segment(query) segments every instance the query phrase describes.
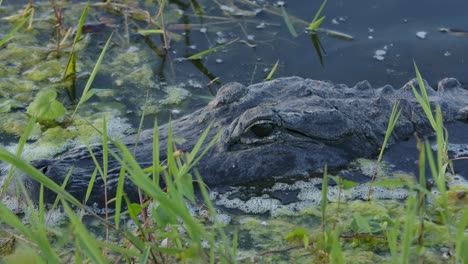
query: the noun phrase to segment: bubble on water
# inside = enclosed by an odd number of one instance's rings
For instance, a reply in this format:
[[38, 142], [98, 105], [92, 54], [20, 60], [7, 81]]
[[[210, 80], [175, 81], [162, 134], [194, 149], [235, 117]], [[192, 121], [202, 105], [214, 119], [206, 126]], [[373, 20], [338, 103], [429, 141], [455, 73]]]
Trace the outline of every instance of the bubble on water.
[[416, 36], [421, 39], [425, 39], [427, 35], [427, 32], [425, 31], [418, 31], [417, 33], [416, 31]]
[[386, 58], [383, 56], [385, 56], [387, 52], [386, 51], [382, 49], [379, 49], [374, 52], [374, 56], [373, 57], [378, 60], [381, 61], [382, 61]]
[[262, 22], [260, 23], [255, 27], [258, 29], [262, 29], [266, 27], [266, 23]]

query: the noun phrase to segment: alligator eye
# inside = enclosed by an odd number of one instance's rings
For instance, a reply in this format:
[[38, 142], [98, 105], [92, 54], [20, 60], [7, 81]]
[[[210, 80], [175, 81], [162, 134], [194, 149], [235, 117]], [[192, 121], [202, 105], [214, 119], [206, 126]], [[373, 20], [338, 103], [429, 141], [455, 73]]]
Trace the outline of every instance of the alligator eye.
[[251, 126], [250, 129], [254, 135], [260, 138], [268, 137], [269, 136], [273, 133], [274, 129], [274, 125], [271, 123], [259, 123], [261, 124], [256, 124]]

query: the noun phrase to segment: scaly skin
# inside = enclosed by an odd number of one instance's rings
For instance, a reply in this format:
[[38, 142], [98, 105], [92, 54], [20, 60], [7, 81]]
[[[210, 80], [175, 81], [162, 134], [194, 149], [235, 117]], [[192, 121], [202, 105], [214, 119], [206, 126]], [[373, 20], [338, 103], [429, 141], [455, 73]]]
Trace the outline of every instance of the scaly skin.
[[[189, 152], [209, 124], [214, 122], [208, 138], [212, 138], [218, 131], [223, 130], [222, 135], [215, 145], [196, 166], [206, 184], [212, 186], [245, 184], [254, 181], [266, 181], [276, 178], [305, 177], [321, 174], [326, 163], [331, 171], [344, 167], [356, 158], [370, 157], [378, 152], [383, 141], [392, 107], [396, 100], [400, 100], [402, 113], [389, 143], [410, 138], [415, 132], [426, 133], [431, 131], [429, 123], [413, 94], [409, 83], [400, 89], [393, 89], [390, 85], [373, 89], [366, 80], [351, 88], [346, 86], [296, 77], [288, 77], [246, 87], [237, 83], [228, 84], [221, 88], [216, 97], [206, 107], [172, 122], [174, 137], [186, 138], [183, 149]], [[66, 189], [79, 200], [83, 199], [92, 173], [95, 167], [87, 149], [82, 147], [71, 150], [53, 159], [36, 161], [31, 162], [60, 185], [73, 165], [73, 172]], [[457, 80], [449, 78], [441, 81], [437, 92], [426, 85], [431, 102], [441, 104], [445, 122], [468, 119], [468, 91], [463, 88]], [[143, 166], [150, 166], [152, 159], [152, 130], [142, 132], [137, 149], [136, 160]], [[115, 160], [109, 159], [108, 198], [114, 197], [120, 168]], [[102, 205], [104, 201], [104, 184], [98, 176], [88, 203]], [[167, 138], [167, 125], [160, 126], [160, 139], [161, 153], [165, 153]], [[132, 201], [137, 199], [136, 187], [129, 181], [125, 181], [125, 191]], [[24, 180], [33, 195], [38, 193], [38, 185], [25, 176]], [[96, 145], [92, 148], [99, 161], [102, 157], [101, 146]], [[136, 136], [130, 136], [122, 140], [129, 146], [133, 146]], [[54, 195], [46, 191], [46, 202], [53, 202]]]

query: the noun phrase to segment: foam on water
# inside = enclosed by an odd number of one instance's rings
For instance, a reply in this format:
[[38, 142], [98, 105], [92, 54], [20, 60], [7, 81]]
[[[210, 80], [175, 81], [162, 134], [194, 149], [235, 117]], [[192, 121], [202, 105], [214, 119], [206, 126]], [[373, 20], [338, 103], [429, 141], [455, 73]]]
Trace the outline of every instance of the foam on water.
[[[314, 178], [307, 180], [302, 180], [291, 183], [277, 183], [271, 188], [262, 190], [263, 194], [255, 197], [251, 197], [245, 201], [238, 198], [230, 198], [241, 192], [241, 187], [224, 193], [211, 193], [216, 205], [231, 209], [236, 209], [244, 213], [253, 214], [269, 214], [273, 216], [282, 215], [294, 215], [306, 208], [319, 205], [322, 199], [322, 192], [321, 188], [322, 182], [322, 178]], [[327, 200], [333, 202], [355, 200], [367, 200], [369, 192], [369, 184], [362, 184], [347, 190], [342, 189], [337, 185], [328, 187]], [[385, 199], [404, 200], [408, 195], [408, 190], [402, 187], [391, 188], [386, 188], [378, 186], [373, 186], [371, 194], [371, 199]], [[296, 201], [285, 204], [268, 194], [275, 191], [297, 191]]]
[[246, 213], [257, 214], [263, 214], [268, 212], [272, 212], [276, 210], [282, 206], [280, 201], [269, 196], [265, 194], [259, 197], [252, 197], [246, 201], [242, 200], [238, 198], [229, 199], [227, 195], [220, 195], [218, 199], [214, 201], [217, 205], [221, 205], [227, 208], [233, 209], [237, 209], [241, 211]]

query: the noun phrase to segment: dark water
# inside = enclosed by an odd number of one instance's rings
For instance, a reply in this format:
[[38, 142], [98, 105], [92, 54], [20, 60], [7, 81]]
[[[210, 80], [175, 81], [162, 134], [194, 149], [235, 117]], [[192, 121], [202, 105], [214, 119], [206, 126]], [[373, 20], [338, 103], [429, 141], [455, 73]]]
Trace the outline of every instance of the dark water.
[[[468, 179], [468, 161], [465, 159], [456, 159], [460, 157], [466, 156], [468, 152], [468, 140], [466, 136], [468, 133], [468, 124], [461, 122], [455, 122], [446, 125], [449, 138], [449, 158], [453, 159], [453, 172], [467, 179]], [[395, 168], [405, 172], [410, 172], [415, 175], [419, 175], [418, 165], [419, 161], [418, 162], [419, 153], [416, 147], [417, 143], [416, 138], [414, 137], [406, 141], [398, 142], [387, 149], [384, 155], [383, 160], [391, 164], [396, 165]], [[424, 139], [430, 140], [432, 146], [436, 146], [436, 141], [434, 136], [430, 136]], [[436, 156], [435, 147], [433, 147], [434, 158]], [[429, 166], [426, 166], [426, 171], [429, 172], [430, 170]], [[430, 175], [430, 173], [425, 174]]]
[[[204, 58], [201, 63], [210, 74], [211, 78], [219, 77], [221, 82], [238, 81], [246, 84], [261, 81], [275, 62], [280, 60], [280, 66], [274, 77], [297, 75], [310, 78], [327, 80], [352, 85], [367, 78], [375, 87], [387, 84], [401, 86], [414, 76], [413, 61], [416, 61], [426, 79], [432, 84], [444, 77], [457, 77], [462, 83], [466, 82], [467, 67], [465, 61], [467, 54], [468, 35], [455, 35], [439, 32], [439, 28], [443, 27], [464, 30], [468, 30], [466, 15], [468, 8], [468, 1], [460, 0], [418, 0], [414, 1], [400, 0], [385, 1], [377, 0], [344, 1], [330, 0], [322, 13], [327, 17], [321, 27], [342, 32], [353, 36], [355, 40], [349, 41], [320, 34], [318, 35], [325, 52], [323, 67], [320, 62], [311, 41], [309, 34], [303, 33], [305, 25], [296, 23], [295, 27], [299, 36], [293, 37], [288, 31], [281, 15], [273, 15], [265, 11], [260, 12], [256, 17], [224, 17], [233, 21], [215, 29], [212, 23], [221, 21], [208, 16], [223, 16], [217, 5], [209, 1], [199, 1], [205, 8], [204, 18], [194, 15], [189, 3], [182, 1], [169, 1], [172, 5], [184, 11], [186, 15], [173, 24], [197, 24], [203, 22], [208, 31], [206, 34], [200, 32], [199, 27], [188, 30], [174, 30], [175, 33], [184, 34], [184, 40], [172, 43], [172, 53], [165, 57], [167, 68], [157, 74], [161, 77], [171, 80], [182, 80], [188, 76], [200, 76], [203, 83], [209, 83], [209, 77], [203, 74], [190, 62], [175, 62], [173, 71], [169, 66], [176, 59], [202, 51], [213, 46], [221, 33], [229, 40], [237, 38], [248, 41], [257, 47], [251, 48], [244, 44], [237, 43]], [[310, 22], [322, 1], [296, 1], [286, 1], [285, 9], [290, 17], [296, 17]], [[383, 62], [373, 58], [375, 51], [387, 47]], [[257, 1], [281, 14], [281, 9], [271, 6], [277, 2], [267, 1]], [[4, 0], [2, 5], [17, 4], [28, 1]], [[415, 34], [420, 31], [428, 32], [425, 39], [420, 39]], [[262, 22], [273, 24], [262, 29], [255, 28]], [[156, 9], [154, 5], [146, 8], [152, 12]], [[246, 35], [252, 35], [254, 40], [248, 40]], [[157, 46], [159, 38], [152, 38]], [[133, 41], [144, 41], [135, 37]], [[188, 48], [195, 44], [195, 49]], [[248, 8], [235, 2], [238, 6]]]
[[[323, 12], [327, 17], [322, 27], [352, 35], [354, 40], [348, 41], [321, 33], [319, 37], [325, 52], [324, 65], [320, 63], [309, 34], [303, 33], [305, 26], [300, 24], [294, 24], [299, 37], [291, 37], [281, 16], [272, 15], [264, 11], [258, 14], [256, 18], [238, 18], [240, 23], [234, 23], [221, 31], [232, 38], [239, 37], [242, 41], [247, 39], [240, 27], [249, 35], [254, 36], [255, 48], [250, 48], [243, 44], [238, 43], [226, 48], [226, 52], [221, 52], [211, 55], [202, 61], [207, 69], [215, 76], [220, 78], [222, 82], [237, 81], [247, 84], [260, 81], [267, 75], [267, 71], [279, 59], [280, 65], [275, 77], [295, 75], [310, 78], [327, 80], [352, 85], [361, 80], [368, 80], [375, 86], [390, 84], [397, 87], [401, 86], [414, 76], [413, 60], [417, 62], [423, 74], [430, 84], [435, 84], [441, 77], [457, 77], [462, 83], [466, 83], [467, 68], [465, 60], [467, 53], [468, 35], [455, 35], [439, 32], [440, 27], [468, 30], [468, 24], [466, 19], [467, 1], [456, 0], [448, 1], [433, 0], [425, 1], [407, 1], [403, 0], [383, 1], [368, 0], [356, 1], [336, 1], [330, 0]], [[321, 1], [288, 1], [285, 9], [289, 15], [308, 21], [312, 18]], [[187, 44], [198, 46], [199, 51], [210, 47], [204, 35], [197, 30], [192, 30]], [[177, 65], [182, 72], [191, 72], [195, 70], [191, 63], [186, 62]], [[257, 29], [258, 23], [247, 23], [252, 19], [278, 25]], [[385, 50], [386, 54], [384, 60], [380, 61], [374, 58], [376, 50]], [[424, 40], [416, 36], [418, 31], [428, 32]], [[216, 32], [207, 32], [208, 39], [216, 40]], [[198, 18], [190, 18], [190, 23], [198, 23]], [[223, 63], [216, 63], [216, 59], [222, 59]], [[215, 8], [215, 15], [222, 15]], [[340, 23], [335, 25], [334, 20]]]

